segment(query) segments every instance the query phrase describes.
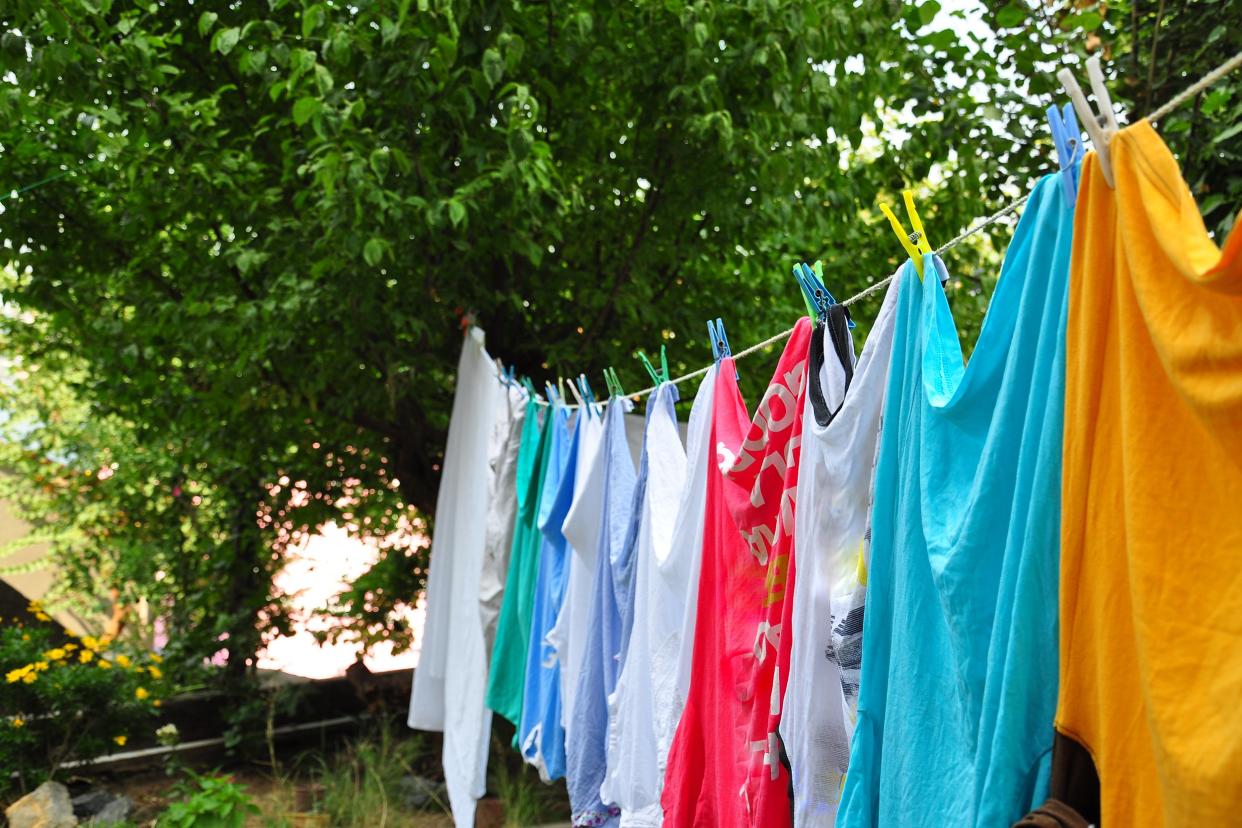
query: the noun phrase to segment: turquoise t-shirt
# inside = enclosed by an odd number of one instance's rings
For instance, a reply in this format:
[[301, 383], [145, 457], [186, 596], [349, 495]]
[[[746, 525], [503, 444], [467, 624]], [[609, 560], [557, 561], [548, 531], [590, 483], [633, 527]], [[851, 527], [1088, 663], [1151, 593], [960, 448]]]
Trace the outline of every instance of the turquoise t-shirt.
[[504, 591], [489, 671], [486, 701], [488, 707], [517, 726], [521, 720], [529, 639], [532, 622], [534, 596], [542, 535], [537, 525], [545, 475], [552, 446], [551, 434], [555, 425], [565, 425], [549, 412], [545, 412], [540, 424], [532, 402], [528, 407], [518, 458], [517, 491], [518, 509]]
[[974, 352], [966, 366], [941, 279], [948, 278], [938, 257], [924, 256], [925, 281], [919, 279], [909, 261], [903, 269], [876, 475], [858, 717], [837, 825], [849, 828], [872, 826], [1008, 826], [1046, 798], [1057, 693], [1059, 520], [1068, 274], [1073, 214], [1060, 193], [1059, 175], [1038, 182], [1015, 232]]

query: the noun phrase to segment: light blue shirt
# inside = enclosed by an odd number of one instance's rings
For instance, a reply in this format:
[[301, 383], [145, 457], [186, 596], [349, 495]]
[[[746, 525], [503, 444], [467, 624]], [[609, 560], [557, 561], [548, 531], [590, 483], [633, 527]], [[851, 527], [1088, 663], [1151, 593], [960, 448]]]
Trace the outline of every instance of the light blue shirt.
[[974, 352], [966, 366], [943, 288], [944, 266], [936, 257], [924, 256], [925, 280], [920, 281], [910, 262], [901, 270], [898, 312], [876, 475], [858, 719], [837, 825], [851, 828], [878, 826], [1008, 826], [1046, 799], [1057, 692], [1059, 520], [1068, 274], [1073, 217], [1054, 174], [1037, 183], [1012, 240]]
[[621, 637], [621, 618], [614, 578], [615, 566], [624, 559], [625, 542], [633, 518], [633, 497], [636, 484], [636, 474], [625, 432], [625, 415], [630, 403], [614, 397], [608, 404], [602, 447], [606, 464], [596, 567], [583, 663], [578, 678], [570, 740], [567, 746], [567, 782], [574, 825], [616, 825], [619, 821], [620, 809], [602, 803], [600, 787], [605, 777], [608, 730], [607, 698], [615, 688], [619, 670], [618, 662]]
[[525, 760], [536, 767], [543, 781], [550, 782], [565, 775], [565, 734], [561, 719], [560, 667], [555, 651], [545, 639], [556, 622], [565, 594], [567, 567], [567, 544], [561, 528], [573, 496], [580, 427], [577, 421], [571, 439], [566, 432], [566, 410], [558, 405], [548, 469], [539, 509], [538, 524], [542, 537], [526, 669], [526, 676], [521, 725], [519, 729], [521, 751]]

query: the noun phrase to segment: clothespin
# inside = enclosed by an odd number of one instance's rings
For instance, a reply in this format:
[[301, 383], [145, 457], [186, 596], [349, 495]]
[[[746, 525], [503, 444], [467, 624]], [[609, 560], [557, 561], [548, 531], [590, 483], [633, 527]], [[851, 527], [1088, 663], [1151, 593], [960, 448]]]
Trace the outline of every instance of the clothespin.
[[1054, 104], [1047, 109], [1047, 115], [1061, 171], [1062, 190], [1066, 206], [1072, 208], [1075, 203], [1078, 185], [1076, 163], [1083, 153], [1080, 129], [1071, 104], [1064, 104], [1063, 111]]
[[600, 414], [594, 393], [586, 377], [585, 373], [579, 375], [578, 379], [578, 383], [584, 398], [588, 404], [588, 410], [592, 411], [597, 417]]
[[1102, 172], [1107, 183], [1112, 188], [1115, 184], [1108, 144], [1112, 137], [1119, 129], [1113, 105], [1104, 80], [1099, 55], [1094, 55], [1086, 61], [1088, 77], [1099, 113], [1093, 111], [1072, 72], [1067, 67], [1057, 72], [1057, 78], [1070, 96], [1074, 109], [1087, 132], [1099, 159]]
[[661, 345], [661, 367], [658, 371], [650, 361], [644, 351], [638, 351], [639, 357], [652, 380], [655, 387], [670, 380], [670, 376], [667, 359], [667, 352], [666, 345]]
[[526, 389], [529, 399], [534, 400], [538, 397], [537, 393], [529, 377], [523, 376], [520, 381], [521, 385]]
[[[732, 355], [723, 324], [722, 319], [717, 318], [713, 324], [712, 320], [708, 320], [708, 329], [712, 347], [714, 359], [717, 367], [723, 358], [728, 357]], [[741, 375], [737, 373], [735, 365], [735, 377], [739, 380]]]
[[[816, 262], [816, 271], [803, 263], [794, 266], [794, 275], [802, 290], [807, 303], [809, 314], [812, 319], [819, 320], [825, 317], [829, 306], [837, 304], [836, 300], [825, 287], [822, 280], [822, 266], [821, 262]], [[848, 324], [853, 329], [854, 324], [851, 318]]]
[[563, 404], [562, 400], [559, 396], [556, 387], [549, 381], [545, 382], [545, 387], [548, 400], [554, 407], [559, 406]]
[[583, 396], [581, 394], [575, 382], [572, 379], [568, 384], [569, 391], [579, 409], [583, 414], [590, 415], [590, 411]]
[[614, 397], [622, 397], [626, 396], [622, 386], [616, 373], [614, 368], [610, 367], [604, 370], [605, 381], [608, 385], [610, 395]]
[[641, 350], [637, 353], [643, 365], [650, 377], [654, 386], [660, 385], [662, 381], [659, 371], [654, 367], [644, 352]]
[[913, 262], [919, 278], [923, 278], [923, 270], [922, 255], [933, 252], [915, 206], [912, 191], [903, 189], [903, 198], [907, 214], [911, 224], [911, 231], [907, 232], [888, 204], [881, 204], [880, 209], [888, 219], [901, 244]]

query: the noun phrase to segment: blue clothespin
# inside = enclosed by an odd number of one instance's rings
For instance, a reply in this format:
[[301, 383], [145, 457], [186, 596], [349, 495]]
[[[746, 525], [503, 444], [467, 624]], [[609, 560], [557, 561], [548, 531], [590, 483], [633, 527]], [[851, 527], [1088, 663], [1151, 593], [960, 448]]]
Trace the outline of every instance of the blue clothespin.
[[1062, 191], [1066, 206], [1072, 208], [1076, 202], [1079, 170], [1076, 163], [1085, 153], [1081, 138], [1081, 133], [1072, 104], [1065, 104], [1061, 110], [1054, 104], [1047, 109], [1047, 115], [1062, 175]]
[[[838, 303], [826, 288], [817, 272], [804, 263], [794, 265], [794, 276], [802, 290], [811, 316], [817, 320], [826, 316], [828, 307]], [[849, 318], [848, 327], [855, 327], [853, 320]], [[816, 268], [823, 267], [817, 261]]]
[[548, 400], [554, 407], [562, 404], [561, 398], [559, 396], [556, 388], [550, 381], [546, 381], [545, 386]]
[[580, 374], [577, 380], [577, 384], [585, 405], [588, 414], [598, 416], [599, 413], [595, 405], [596, 399], [590, 386], [585, 374]]
[[[717, 318], [713, 324], [712, 320], [708, 320], [708, 329], [715, 362], [718, 366], [721, 360], [732, 355], [723, 324], [722, 319]], [[735, 378], [740, 379], [740, 374], [735, 370]]]

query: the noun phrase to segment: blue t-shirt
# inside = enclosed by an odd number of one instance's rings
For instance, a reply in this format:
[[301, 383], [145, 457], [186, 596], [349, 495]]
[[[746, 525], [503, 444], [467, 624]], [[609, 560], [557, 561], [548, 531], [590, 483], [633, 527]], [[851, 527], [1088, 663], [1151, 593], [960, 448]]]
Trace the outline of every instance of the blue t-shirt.
[[567, 746], [567, 784], [574, 825], [613, 825], [619, 822], [619, 809], [601, 802], [600, 787], [605, 777], [608, 728], [607, 698], [615, 688], [619, 670], [618, 660], [621, 640], [621, 617], [614, 577], [615, 568], [624, 558], [625, 541], [633, 518], [633, 498], [636, 482], [636, 474], [625, 431], [625, 414], [631, 404], [615, 397], [608, 404], [602, 445], [605, 461], [603, 498], [590, 612], [586, 633], [585, 653], [577, 685], [570, 740]]
[[520, 749], [525, 760], [536, 767], [543, 781], [548, 783], [565, 775], [565, 735], [561, 719], [560, 666], [555, 650], [546, 641], [547, 634], [555, 624], [564, 599], [567, 569], [567, 543], [561, 529], [573, 496], [580, 419], [575, 424], [571, 440], [566, 433], [564, 408], [558, 406], [550, 458], [539, 510], [538, 525], [542, 537], [526, 669], [526, 676], [520, 735]]
[[1073, 214], [1060, 193], [1058, 174], [1038, 182], [1015, 232], [974, 352], [966, 366], [942, 284], [944, 264], [931, 255], [924, 257], [925, 280], [919, 280], [910, 262], [902, 269], [898, 310], [876, 475], [858, 719], [837, 825], [852, 828], [871, 826], [1008, 826], [1046, 798], [1057, 692], [1059, 519], [1068, 273]]

